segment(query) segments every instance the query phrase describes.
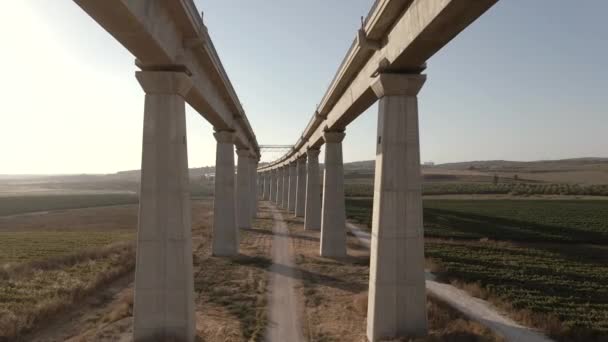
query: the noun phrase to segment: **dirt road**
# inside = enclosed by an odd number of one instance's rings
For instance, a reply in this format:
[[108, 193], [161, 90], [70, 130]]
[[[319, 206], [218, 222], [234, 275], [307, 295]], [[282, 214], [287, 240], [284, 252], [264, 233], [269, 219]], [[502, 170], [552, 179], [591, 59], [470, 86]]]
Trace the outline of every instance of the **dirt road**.
[[274, 221], [272, 247], [272, 264], [270, 268], [269, 317], [269, 323], [267, 328], [266, 337], [266, 341], [277, 342], [289, 341], [292, 342], [305, 341], [302, 332], [300, 312], [298, 308], [298, 301], [295, 287], [298, 283], [295, 279], [293, 253], [288, 229], [281, 213], [271, 204]]

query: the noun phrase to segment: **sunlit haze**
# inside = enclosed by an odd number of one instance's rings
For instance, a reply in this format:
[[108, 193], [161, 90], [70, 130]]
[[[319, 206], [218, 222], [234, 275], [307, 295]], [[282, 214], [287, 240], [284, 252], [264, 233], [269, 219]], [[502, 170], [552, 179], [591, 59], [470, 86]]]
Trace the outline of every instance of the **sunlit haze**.
[[[553, 159], [592, 156], [607, 157], [608, 139], [606, 132], [608, 61], [608, 29], [605, 24], [608, 2], [601, 0], [574, 1], [558, 0], [514, 0], [499, 2], [430, 60], [426, 72], [428, 79], [419, 97], [422, 160], [439, 163], [456, 161], [494, 159], [521, 160]], [[2, 96], [0, 139], [2, 159], [0, 174], [106, 173], [140, 168], [144, 94], [134, 76], [136, 69], [133, 56], [72, 1], [21, 1], [13, 1], [0, 12], [0, 39], [4, 45], [0, 60], [4, 67], [0, 89]], [[224, 65], [261, 144], [293, 144], [311, 117], [360, 26], [360, 17], [366, 15], [373, 0], [311, 1], [248, 1], [202, 0], [196, 2]], [[375, 151], [376, 105], [348, 127], [344, 146], [344, 162], [372, 159]], [[197, 112], [187, 108], [189, 166], [194, 167], [213, 165], [215, 160], [215, 141], [212, 135], [213, 128]], [[264, 162], [280, 155], [262, 155]]]

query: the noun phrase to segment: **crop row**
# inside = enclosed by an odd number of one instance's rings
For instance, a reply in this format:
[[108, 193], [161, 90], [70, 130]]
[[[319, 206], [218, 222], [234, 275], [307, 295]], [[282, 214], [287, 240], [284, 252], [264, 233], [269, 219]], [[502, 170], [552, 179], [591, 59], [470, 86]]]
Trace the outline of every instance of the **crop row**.
[[[608, 201], [574, 200], [439, 200], [424, 200], [424, 227], [426, 236], [431, 237], [456, 238], [506, 240], [523, 241], [608, 243]], [[369, 198], [346, 198], [346, 209], [348, 217], [370, 227], [371, 225], [373, 200]]]
[[[582, 328], [608, 334], [608, 266], [603, 263], [595, 263], [594, 258], [598, 255], [593, 255], [581, 247], [570, 246], [543, 248], [539, 246], [529, 247], [490, 243], [450, 242], [426, 242], [426, 256], [434, 259], [441, 265], [447, 278], [471, 283], [476, 282], [494, 295], [512, 304], [514, 308], [531, 310], [536, 313], [547, 314], [558, 317], [565, 327], [576, 329]], [[608, 247], [601, 251], [604, 256], [608, 255]], [[576, 258], [569, 257], [575, 248]], [[561, 248], [570, 250], [565, 252]]]
[[[529, 183], [500, 183], [496, 184], [490, 183], [447, 183], [432, 182], [423, 184], [423, 195], [443, 195], [466, 194], [509, 194], [518, 196], [537, 195], [563, 195], [608, 196], [608, 185], [589, 185], [567, 184]], [[373, 184], [357, 183], [347, 183], [345, 186], [345, 194], [349, 197], [373, 196]]]
[[134, 232], [130, 231], [94, 231], [90, 232], [68, 231], [47, 231], [41, 232], [37, 231], [35, 232], [0, 232], [0, 265], [20, 263], [64, 256], [76, 252], [83, 250], [90, 250], [117, 242], [122, 241], [129, 240], [134, 237]]

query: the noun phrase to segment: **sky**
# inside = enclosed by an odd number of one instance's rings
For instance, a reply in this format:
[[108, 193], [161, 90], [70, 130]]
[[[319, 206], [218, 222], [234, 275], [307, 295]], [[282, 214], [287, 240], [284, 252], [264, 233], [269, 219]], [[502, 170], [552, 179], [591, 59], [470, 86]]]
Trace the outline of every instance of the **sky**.
[[[608, 27], [604, 23], [608, 0], [501, 0], [427, 62], [427, 81], [419, 95], [421, 160], [438, 163], [490, 159], [523, 160], [555, 159], [589, 156], [608, 157]], [[3, 67], [0, 85], [0, 174], [106, 173], [140, 168], [144, 94], [134, 76], [134, 57], [72, 1], [19, 0], [11, 2], [10, 10], [0, 11], [0, 40], [4, 43], [0, 61]], [[294, 144], [326, 90], [360, 25], [360, 17], [366, 15], [374, 0], [311, 0], [305, 1], [195, 0], [223, 63], [261, 144]], [[343, 148], [344, 162], [374, 159], [377, 109], [375, 104], [347, 128]], [[194, 110], [187, 108], [189, 167], [213, 165], [215, 160], [215, 143], [212, 127]], [[264, 153], [262, 161], [278, 158], [278, 154]]]

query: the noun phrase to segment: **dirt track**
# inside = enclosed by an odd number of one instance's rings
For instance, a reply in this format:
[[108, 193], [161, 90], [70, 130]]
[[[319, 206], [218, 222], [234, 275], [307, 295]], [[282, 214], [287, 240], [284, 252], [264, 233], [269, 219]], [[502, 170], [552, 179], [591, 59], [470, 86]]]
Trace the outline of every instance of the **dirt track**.
[[271, 206], [274, 221], [272, 245], [272, 264], [270, 268], [269, 319], [269, 323], [267, 329], [266, 339], [272, 342], [291, 341], [296, 342], [305, 340], [302, 334], [301, 321], [299, 314], [298, 302], [295, 288], [297, 284], [294, 266], [293, 253], [291, 246], [291, 240], [287, 226], [281, 213], [273, 206]]

